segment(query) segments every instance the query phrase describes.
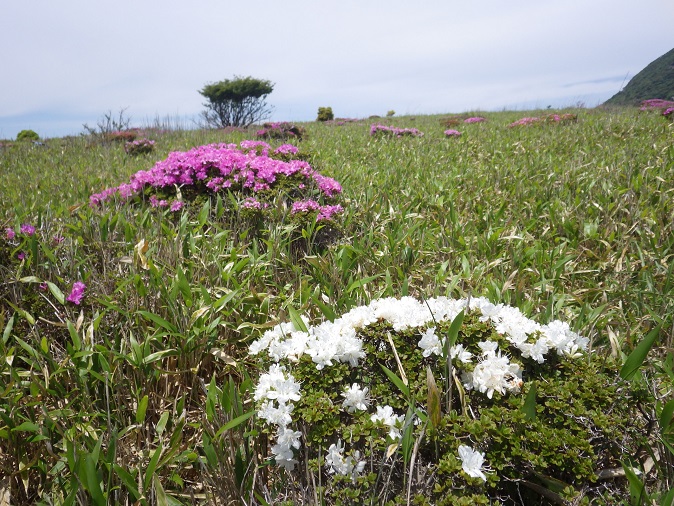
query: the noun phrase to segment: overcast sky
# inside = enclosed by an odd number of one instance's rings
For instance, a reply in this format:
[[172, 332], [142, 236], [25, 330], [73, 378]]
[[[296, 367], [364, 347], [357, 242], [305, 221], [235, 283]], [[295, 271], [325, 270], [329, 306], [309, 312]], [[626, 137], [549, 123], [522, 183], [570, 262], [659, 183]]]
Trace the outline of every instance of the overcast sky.
[[81, 134], [84, 122], [94, 127], [106, 112], [124, 109], [133, 126], [147, 125], [157, 118], [173, 118], [187, 124], [203, 110], [204, 98], [197, 92], [206, 84], [239, 75], [267, 79], [276, 84], [267, 101], [274, 106], [273, 120], [314, 121], [319, 106], [330, 106], [338, 117], [364, 117], [393, 110], [399, 115], [573, 106], [580, 102], [591, 108], [609, 98], [650, 62], [673, 48], [674, 1], [670, 0], [400, 0], [257, 0], [253, 2], [220, 0], [60, 0], [3, 1], [0, 17], [0, 138], [12, 139], [21, 129], [33, 129], [44, 137]]

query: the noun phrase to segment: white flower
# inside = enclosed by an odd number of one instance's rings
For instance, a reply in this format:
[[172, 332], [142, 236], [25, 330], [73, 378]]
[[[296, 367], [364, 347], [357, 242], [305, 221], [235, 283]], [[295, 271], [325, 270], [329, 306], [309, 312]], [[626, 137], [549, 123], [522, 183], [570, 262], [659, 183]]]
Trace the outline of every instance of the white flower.
[[492, 398], [494, 391], [497, 391], [503, 395], [507, 390], [517, 392], [522, 385], [521, 374], [521, 370], [518, 364], [510, 362], [507, 356], [497, 354], [490, 349], [472, 372], [464, 374], [465, 386], [468, 389], [475, 389], [483, 393], [486, 393], [488, 398]]
[[342, 405], [350, 414], [357, 410], [367, 410], [369, 403], [368, 394], [369, 390], [367, 387], [363, 389], [357, 383], [353, 383], [351, 387], [347, 387], [345, 391], [341, 394], [345, 398]]
[[294, 457], [292, 448], [300, 449], [301, 444], [300, 439], [301, 435], [301, 431], [294, 431], [285, 427], [280, 427], [277, 436], [277, 443], [271, 448], [276, 464], [292, 472], [297, 461]]
[[354, 452], [354, 456], [349, 456], [345, 458], [343, 455], [344, 448], [340, 439], [337, 444], [332, 444], [329, 448], [326, 457], [326, 466], [329, 472], [342, 475], [350, 475], [353, 481], [364, 469], [366, 462], [357, 460], [361, 457], [359, 451]]
[[260, 418], [265, 420], [270, 424], [276, 425], [280, 427], [285, 427], [292, 422], [291, 414], [294, 407], [293, 404], [279, 404], [277, 408], [272, 401], [268, 400], [264, 401], [257, 413]]
[[404, 421], [404, 415], [395, 415], [392, 407], [388, 405], [384, 406], [377, 406], [377, 412], [375, 415], [371, 415], [371, 421], [377, 423], [381, 423], [389, 427], [389, 437], [392, 439], [401, 439], [401, 434], [400, 430]]
[[450, 356], [452, 359], [457, 358], [460, 362], [465, 363], [470, 363], [472, 358], [472, 354], [466, 350], [462, 344], [458, 344], [451, 347], [450, 350]]
[[438, 355], [442, 355], [442, 344], [439, 338], [435, 333], [436, 327], [431, 327], [421, 334], [422, 337], [418, 343], [418, 346], [423, 349], [423, 356], [428, 357], [432, 354]]
[[485, 454], [483, 452], [479, 452], [465, 445], [460, 445], [458, 449], [459, 457], [462, 462], [462, 468], [470, 477], [479, 478], [486, 482], [486, 475], [482, 472], [482, 468]]
[[297, 401], [300, 400], [300, 384], [296, 382], [291, 374], [286, 375], [284, 366], [277, 364], [273, 364], [267, 373], [261, 375], [259, 382], [255, 390], [254, 399], [257, 401], [265, 399], [275, 399], [279, 404], [284, 404], [291, 400]]

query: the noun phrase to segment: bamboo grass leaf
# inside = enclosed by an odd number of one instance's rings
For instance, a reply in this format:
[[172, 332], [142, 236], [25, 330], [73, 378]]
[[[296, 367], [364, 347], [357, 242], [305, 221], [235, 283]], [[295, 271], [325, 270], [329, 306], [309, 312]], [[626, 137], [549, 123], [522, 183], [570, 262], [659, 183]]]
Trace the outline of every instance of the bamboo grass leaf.
[[635, 348], [626, 359], [620, 371], [620, 377], [628, 381], [635, 375], [642, 365], [648, 353], [656, 341], [660, 333], [661, 325], [658, 325], [652, 330], [646, 336]]

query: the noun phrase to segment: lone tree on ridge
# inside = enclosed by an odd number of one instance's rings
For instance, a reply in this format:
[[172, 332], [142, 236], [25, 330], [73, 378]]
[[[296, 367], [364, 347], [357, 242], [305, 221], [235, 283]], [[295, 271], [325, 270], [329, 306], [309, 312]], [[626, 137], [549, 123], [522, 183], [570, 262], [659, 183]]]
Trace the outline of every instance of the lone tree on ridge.
[[245, 77], [235, 76], [232, 80], [228, 79], [218, 82], [205, 85], [203, 89], [198, 92], [209, 101], [203, 105], [207, 108], [202, 113], [207, 125], [217, 128], [230, 126], [241, 127], [246, 127], [267, 118], [271, 113], [272, 107], [267, 104], [265, 100], [268, 94], [272, 93], [274, 84], [267, 80], [262, 80], [251, 77]]

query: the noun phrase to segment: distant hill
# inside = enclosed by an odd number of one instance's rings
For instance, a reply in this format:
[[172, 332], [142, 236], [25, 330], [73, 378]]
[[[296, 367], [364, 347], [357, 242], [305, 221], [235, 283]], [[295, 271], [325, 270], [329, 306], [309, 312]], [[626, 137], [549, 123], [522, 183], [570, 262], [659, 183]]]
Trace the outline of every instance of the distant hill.
[[605, 102], [605, 105], [637, 105], [644, 100], [656, 98], [668, 100], [674, 100], [674, 48], [662, 56], [653, 61], [641, 71], [633, 77], [623, 89]]

